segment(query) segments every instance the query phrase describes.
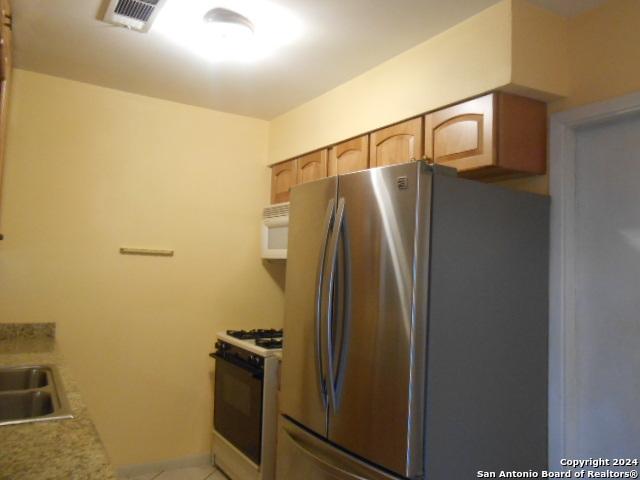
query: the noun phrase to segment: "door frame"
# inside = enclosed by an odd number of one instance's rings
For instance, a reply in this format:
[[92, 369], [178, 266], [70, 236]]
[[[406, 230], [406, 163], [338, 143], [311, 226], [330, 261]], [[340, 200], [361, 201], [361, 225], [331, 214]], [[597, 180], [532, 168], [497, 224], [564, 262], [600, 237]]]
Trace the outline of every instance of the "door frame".
[[553, 114], [550, 118], [550, 161], [549, 165], [551, 206], [550, 262], [549, 369], [549, 469], [560, 470], [560, 459], [573, 457], [571, 449], [577, 439], [576, 396], [576, 376], [577, 364], [576, 360], [575, 263], [576, 254], [575, 237], [576, 219], [575, 215], [576, 193], [576, 132], [579, 128], [618, 119], [627, 115], [640, 112], [640, 92], [639, 92]]

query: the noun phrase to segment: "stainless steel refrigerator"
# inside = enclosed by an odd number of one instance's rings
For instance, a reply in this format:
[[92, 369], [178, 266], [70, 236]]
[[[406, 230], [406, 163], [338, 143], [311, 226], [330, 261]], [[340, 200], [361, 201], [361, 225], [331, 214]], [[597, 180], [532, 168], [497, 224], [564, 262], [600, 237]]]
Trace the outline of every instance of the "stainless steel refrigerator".
[[281, 376], [277, 471], [278, 480], [395, 479], [461, 480], [476, 477], [476, 471], [544, 469], [547, 462], [547, 333], [548, 201], [546, 197], [462, 179], [420, 161], [333, 177], [292, 188], [285, 301], [285, 335]]

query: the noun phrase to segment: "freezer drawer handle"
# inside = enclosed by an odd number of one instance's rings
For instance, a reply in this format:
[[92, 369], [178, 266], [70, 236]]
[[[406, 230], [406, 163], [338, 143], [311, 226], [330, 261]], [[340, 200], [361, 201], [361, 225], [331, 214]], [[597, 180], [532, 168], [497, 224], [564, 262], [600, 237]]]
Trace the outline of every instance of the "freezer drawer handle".
[[335, 208], [333, 199], [331, 199], [327, 206], [323, 227], [323, 238], [320, 250], [317, 271], [317, 276], [315, 294], [315, 343], [316, 369], [319, 382], [319, 393], [323, 404], [326, 409], [327, 403], [326, 381], [324, 375], [322, 348], [321, 344], [322, 330], [323, 282], [325, 274], [325, 268], [327, 249], [331, 225], [334, 217]]
[[369, 480], [364, 477], [347, 472], [333, 465], [318, 455], [314, 453], [304, 445], [303, 441], [299, 440], [295, 435], [285, 429], [287, 435], [296, 447], [317, 464], [323, 470], [328, 473], [334, 478], [338, 478], [342, 480]]

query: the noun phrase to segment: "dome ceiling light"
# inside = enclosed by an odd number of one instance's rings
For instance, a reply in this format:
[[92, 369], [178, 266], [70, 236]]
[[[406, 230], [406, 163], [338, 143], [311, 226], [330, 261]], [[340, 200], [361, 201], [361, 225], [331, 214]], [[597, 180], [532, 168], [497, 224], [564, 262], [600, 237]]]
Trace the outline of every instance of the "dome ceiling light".
[[215, 32], [215, 36], [225, 41], [232, 41], [237, 40], [244, 41], [253, 37], [254, 31], [254, 25], [248, 18], [238, 13], [228, 9], [219, 7], [210, 10], [204, 15], [203, 19], [207, 26]]
[[301, 21], [293, 13], [277, 4], [274, 0], [166, 0], [166, 4], [160, 13], [152, 29], [152, 34], [160, 34], [191, 52], [209, 61], [215, 62], [224, 61], [251, 62], [266, 58], [281, 48], [292, 43], [300, 37], [303, 29]]

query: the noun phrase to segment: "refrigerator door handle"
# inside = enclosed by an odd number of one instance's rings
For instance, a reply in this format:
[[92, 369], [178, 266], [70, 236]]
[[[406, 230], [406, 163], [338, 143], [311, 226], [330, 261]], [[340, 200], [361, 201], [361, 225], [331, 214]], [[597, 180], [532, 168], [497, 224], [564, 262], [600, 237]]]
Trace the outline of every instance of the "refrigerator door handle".
[[340, 289], [337, 314], [335, 325], [336, 329], [339, 333], [340, 342], [337, 357], [335, 363], [334, 383], [335, 387], [334, 392], [334, 413], [338, 412], [340, 406], [344, 381], [344, 374], [350, 341], [351, 291], [351, 262], [350, 247], [348, 225], [348, 219], [343, 212], [341, 224], [341, 231], [340, 238], [342, 242], [342, 255], [338, 256], [339, 262], [339, 270], [342, 275], [339, 280], [339, 285]]
[[332, 198], [327, 205], [323, 227], [323, 238], [319, 255], [315, 293], [315, 336], [314, 340], [316, 364], [316, 370], [320, 397], [325, 408], [327, 407], [327, 389], [323, 365], [322, 342], [322, 303], [325, 272], [326, 257], [330, 231], [333, 219], [335, 210], [334, 206], [335, 202]]
[[345, 202], [344, 198], [339, 198], [332, 236], [329, 247], [329, 286], [327, 298], [328, 303], [326, 325], [326, 345], [325, 352], [327, 360], [327, 387], [331, 408], [336, 412], [336, 381], [334, 352], [333, 348], [335, 344], [334, 337], [335, 335], [333, 321], [333, 317], [336, 310], [334, 303], [334, 291], [336, 283], [336, 275], [338, 254], [339, 240], [341, 236], [344, 218]]

